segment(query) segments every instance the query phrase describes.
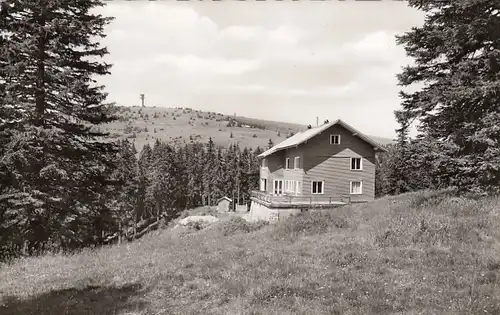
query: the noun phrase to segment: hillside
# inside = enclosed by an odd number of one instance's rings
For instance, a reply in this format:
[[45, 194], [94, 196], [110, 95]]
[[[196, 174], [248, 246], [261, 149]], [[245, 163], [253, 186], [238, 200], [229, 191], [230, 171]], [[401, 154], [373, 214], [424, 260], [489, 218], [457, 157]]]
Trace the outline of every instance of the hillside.
[[[72, 256], [59, 255], [27, 258], [0, 267], [0, 311], [1, 315], [24, 314], [100, 314], [138, 315], [155, 314], [276, 314], [500, 314], [500, 198], [478, 200], [453, 198], [442, 194], [426, 192], [383, 198], [369, 204], [352, 206], [321, 214], [304, 214], [270, 226], [251, 226], [235, 220], [225, 221], [207, 230], [169, 229], [153, 233], [136, 242], [83, 252]], [[249, 227], [260, 228], [251, 232]]]
[[[306, 126], [291, 123], [262, 120], [239, 116], [230, 116], [219, 113], [200, 111], [188, 108], [140, 107], [130, 107], [118, 106], [118, 113], [121, 120], [101, 126], [101, 128], [109, 132], [116, 138], [128, 138], [135, 141], [135, 147], [139, 150], [147, 143], [154, 144], [156, 139], [168, 143], [197, 141], [206, 142], [211, 137], [216, 144], [225, 147], [232, 143], [239, 143], [241, 147], [266, 148], [270, 138], [276, 144], [282, 141], [291, 133], [295, 133], [306, 129]], [[391, 139], [373, 137], [373, 139], [383, 144], [390, 143]], [[230, 127], [228, 124], [234, 121]]]

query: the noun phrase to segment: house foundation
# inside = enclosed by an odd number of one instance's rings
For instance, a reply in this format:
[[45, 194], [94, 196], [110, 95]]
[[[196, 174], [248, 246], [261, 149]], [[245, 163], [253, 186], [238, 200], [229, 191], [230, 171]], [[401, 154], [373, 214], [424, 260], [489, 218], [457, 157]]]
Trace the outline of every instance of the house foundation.
[[344, 202], [316, 203], [309, 204], [303, 203], [289, 204], [266, 202], [261, 199], [261, 198], [251, 197], [250, 218], [252, 220], [263, 220], [272, 223], [285, 219], [295, 214], [310, 210], [331, 209], [346, 205]]

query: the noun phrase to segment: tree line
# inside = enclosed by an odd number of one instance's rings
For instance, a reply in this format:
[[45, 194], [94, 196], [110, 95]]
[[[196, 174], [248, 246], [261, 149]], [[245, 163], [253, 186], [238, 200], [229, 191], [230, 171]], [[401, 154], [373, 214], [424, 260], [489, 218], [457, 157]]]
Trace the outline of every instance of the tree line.
[[111, 235], [135, 233], [137, 227], [141, 222], [162, 219], [166, 222], [177, 217], [181, 211], [200, 206], [215, 205], [220, 197], [227, 196], [237, 203], [244, 204], [249, 201], [251, 191], [258, 188], [259, 168], [257, 156], [263, 151], [259, 148], [255, 149], [240, 148], [238, 144], [232, 144], [227, 148], [217, 147], [211, 139], [206, 143], [189, 143], [182, 145], [171, 145], [157, 140], [153, 147], [147, 143], [138, 154], [132, 142], [125, 139], [116, 141], [117, 150], [108, 157], [114, 161], [114, 168], [109, 172], [108, 185], [103, 186], [100, 195], [101, 206], [93, 209], [85, 207], [67, 208], [62, 211], [45, 212], [29, 211], [28, 205], [1, 212], [3, 220], [0, 231], [2, 236], [0, 245], [3, 255], [15, 256], [23, 254], [35, 254], [40, 252], [61, 250], [69, 251], [84, 247], [102, 245], [107, 237]]

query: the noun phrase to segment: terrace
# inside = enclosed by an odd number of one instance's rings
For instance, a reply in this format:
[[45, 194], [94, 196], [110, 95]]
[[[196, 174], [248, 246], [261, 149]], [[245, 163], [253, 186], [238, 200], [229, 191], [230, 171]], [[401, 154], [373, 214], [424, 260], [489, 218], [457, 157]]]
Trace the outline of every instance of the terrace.
[[275, 195], [260, 191], [252, 191], [251, 194], [252, 200], [259, 202], [270, 208], [327, 208], [343, 206], [351, 203], [350, 196], [344, 196], [344, 195], [336, 197], [328, 196], [310, 196], [280, 195]]

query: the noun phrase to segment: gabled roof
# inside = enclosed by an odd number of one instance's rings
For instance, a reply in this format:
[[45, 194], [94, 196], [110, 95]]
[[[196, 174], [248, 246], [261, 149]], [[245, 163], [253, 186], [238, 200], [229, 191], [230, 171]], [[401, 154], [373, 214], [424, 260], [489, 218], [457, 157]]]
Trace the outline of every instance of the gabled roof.
[[229, 197], [225, 196], [223, 197], [218, 199], [217, 203], [218, 203], [223, 200], [226, 200], [230, 202], [232, 201]]
[[339, 118], [338, 120], [316, 127], [307, 130], [296, 134], [290, 137], [285, 140], [262, 153], [258, 157], [262, 158], [270, 155], [274, 153], [288, 148], [293, 147], [305, 142], [326, 130], [335, 125], [339, 125], [343, 127], [351, 132], [355, 135], [363, 140], [373, 146], [375, 150], [387, 151], [382, 145], [365, 135], [360, 132], [341, 120]]

